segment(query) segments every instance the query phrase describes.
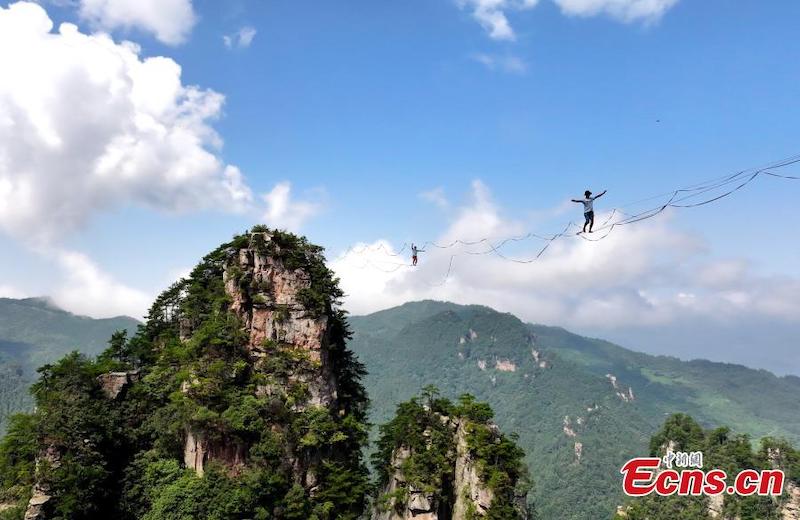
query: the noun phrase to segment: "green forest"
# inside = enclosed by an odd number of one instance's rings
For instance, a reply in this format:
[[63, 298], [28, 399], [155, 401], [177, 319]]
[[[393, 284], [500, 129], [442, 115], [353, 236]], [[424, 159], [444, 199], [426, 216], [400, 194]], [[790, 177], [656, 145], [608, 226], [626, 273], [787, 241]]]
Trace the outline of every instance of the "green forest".
[[[627, 459], [648, 453], [650, 439], [672, 413], [689, 413], [707, 428], [726, 424], [756, 440], [766, 436], [786, 438], [796, 445], [800, 436], [800, 417], [797, 413], [800, 377], [778, 377], [766, 371], [707, 361], [683, 361], [673, 358], [636, 353], [604, 341], [583, 337], [559, 328], [527, 324], [512, 315], [480, 306], [467, 306], [426, 300], [351, 319], [354, 335], [351, 346], [369, 370], [364, 380], [371, 402], [370, 422], [381, 423], [389, 420], [397, 403], [410, 399], [419, 388], [434, 382], [449, 399], [468, 392], [493, 406], [498, 424], [505, 432], [516, 432], [536, 485], [531, 497], [542, 519], [594, 520], [611, 516], [623, 499], [618, 470]], [[618, 389], [610, 381], [614, 375]]]
[[[35, 404], [37, 412], [13, 416], [0, 449], [0, 503], [13, 506], [0, 513], [0, 519], [20, 519], [37, 477], [35, 462], [43, 447], [54, 445], [63, 456], [53, 468], [41, 463], [39, 473], [59, 498], [53, 518], [92, 518], [99, 514], [154, 519], [176, 510], [181, 518], [233, 518], [243, 514], [258, 518], [357, 518], [380, 493], [388, 446], [411, 434], [401, 428], [424, 424], [432, 406], [440, 413], [463, 415], [465, 402], [482, 403], [514, 447], [509, 460], [521, 457], [535, 482], [528, 497], [539, 518], [587, 520], [610, 517], [623, 501], [618, 470], [628, 458], [652, 452], [651, 437], [676, 426], [663, 420], [675, 413], [689, 414], [706, 440], [717, 425], [731, 425], [722, 447], [707, 447], [720, 460], [751, 445], [752, 454], [738, 453], [736, 462], [758, 461], [769, 443], [782, 443], [787, 454], [800, 437], [796, 398], [800, 393], [800, 379], [733, 365], [642, 354], [558, 328], [523, 323], [514, 316], [487, 308], [428, 301], [414, 303], [362, 317], [347, 317], [337, 306], [341, 293], [318, 248], [291, 234], [277, 233], [269, 244], [241, 235], [206, 256], [188, 277], [168, 289], [155, 301], [144, 324], [129, 319], [93, 320], [60, 311], [44, 300], [0, 300], [0, 361], [0, 420]], [[244, 347], [241, 317], [230, 312], [231, 301], [224, 289], [226, 264], [231, 278], [253, 307], [266, 306], [271, 288], [230, 262], [246, 247], [274, 256], [290, 268], [308, 272], [313, 283], [297, 296], [308, 316], [328, 315], [331, 319], [331, 358], [339, 385], [341, 410], [300, 407], [309, 396], [308, 376], [319, 367], [302, 352], [278, 341], [258, 345], [267, 360], [254, 371]], [[228, 444], [248, 462], [232, 472], [222, 464], [210, 463], [201, 479], [182, 462], [186, 431], [205, 432], [208, 442]], [[301, 458], [320, 458], [313, 495], [293, 477], [293, 469], [281, 462], [288, 450]], [[106, 398], [97, 378], [111, 371], [137, 374], [137, 380], [118, 401]], [[742, 514], [777, 510], [773, 505], [753, 499], [725, 504]], [[630, 514], [653, 515], [659, 501], [631, 504]], [[432, 383], [438, 387], [435, 399], [419, 391]], [[370, 478], [366, 460], [372, 456], [377, 482]], [[278, 307], [275, 316], [286, 320], [289, 308]], [[259, 395], [258, 388], [271, 388], [271, 395]], [[421, 423], [401, 421], [416, 414]]]
[[[800, 453], [784, 440], [765, 437], [754, 447], [753, 439], [745, 434], [737, 434], [727, 427], [704, 429], [692, 418], [684, 414], [676, 414], [668, 419], [650, 443], [650, 455], [659, 457], [663, 455], [667, 445], [671, 443], [674, 451], [692, 452], [703, 451], [703, 468], [708, 469], [723, 469], [730, 479], [741, 471], [747, 469], [763, 470], [780, 469], [784, 471], [787, 482], [800, 487]], [[705, 497], [690, 497], [649, 495], [645, 498], [631, 499], [615, 518], [615, 520], [697, 520], [712, 519], [709, 509], [709, 499]], [[723, 518], [736, 518], [742, 520], [779, 520], [783, 518], [781, 508], [787, 497], [785, 490], [783, 497], [725, 495], [721, 509], [715, 512]]]

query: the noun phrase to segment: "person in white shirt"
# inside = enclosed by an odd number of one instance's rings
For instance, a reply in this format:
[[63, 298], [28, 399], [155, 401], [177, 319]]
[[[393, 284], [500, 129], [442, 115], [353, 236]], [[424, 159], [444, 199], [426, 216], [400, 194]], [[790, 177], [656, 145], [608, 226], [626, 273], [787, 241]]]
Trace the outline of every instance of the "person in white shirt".
[[584, 207], [585, 222], [583, 228], [583, 232], [586, 232], [587, 224], [589, 228], [589, 232], [591, 234], [594, 221], [593, 201], [605, 194], [607, 190], [605, 190], [596, 196], [592, 196], [592, 192], [587, 190], [583, 199], [572, 199], [572, 202], [578, 203], [582, 203]]
[[423, 252], [426, 250], [417, 248], [417, 246], [412, 243], [411, 247], [412, 255], [412, 266], [417, 266], [418, 260], [418, 252]]

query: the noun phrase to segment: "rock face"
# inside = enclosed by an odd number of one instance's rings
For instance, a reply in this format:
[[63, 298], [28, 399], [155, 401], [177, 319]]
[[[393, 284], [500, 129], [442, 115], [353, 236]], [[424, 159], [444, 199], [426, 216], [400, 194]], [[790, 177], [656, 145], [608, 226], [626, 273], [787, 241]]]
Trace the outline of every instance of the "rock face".
[[[49, 516], [48, 505], [52, 498], [50, 486], [50, 483], [40, 478], [37, 478], [24, 516], [24, 520], [46, 520]], [[47, 465], [51, 468], [58, 468], [61, 463], [61, 455], [57, 449], [52, 445], [48, 445], [38, 456], [36, 462], [36, 470], [38, 475], [43, 465]]]
[[[223, 277], [225, 291], [231, 301], [230, 310], [240, 318], [248, 339], [245, 346], [255, 372], [261, 372], [274, 383], [261, 385], [256, 388], [256, 396], [279, 394], [292, 385], [301, 385], [308, 390], [307, 398], [294, 404], [297, 411], [311, 407], [335, 407], [337, 402], [337, 383], [331, 364], [329, 353], [331, 323], [328, 316], [311, 309], [303, 299], [304, 293], [311, 290], [312, 282], [310, 275], [302, 269], [290, 269], [281, 257], [279, 246], [271, 243], [272, 237], [269, 233], [255, 233], [250, 235], [250, 246], [240, 250], [226, 262]], [[234, 474], [245, 465], [247, 447], [222, 440], [212, 441], [203, 431], [186, 431], [184, 448], [184, 463], [201, 475], [209, 461], [221, 462]], [[302, 369], [287, 375], [284, 380], [276, 379], [267, 367], [276, 348], [291, 352], [307, 361]], [[193, 384], [184, 384], [183, 393], [192, 393]], [[184, 324], [182, 335], [190, 335]]]
[[438, 513], [438, 505], [432, 496], [410, 486], [402, 473], [401, 467], [412, 453], [406, 448], [400, 448], [394, 454], [391, 462], [393, 473], [383, 492], [393, 496], [403, 492], [407, 498], [403, 504], [394, 501], [384, 510], [376, 509], [372, 516], [372, 520], [440, 520]]
[[319, 406], [329, 406], [335, 403], [337, 396], [337, 385], [329, 362], [330, 325], [328, 315], [313, 312], [303, 300], [302, 295], [311, 289], [311, 276], [301, 269], [290, 269], [279, 256], [265, 252], [272, 237], [266, 233], [251, 234], [250, 247], [239, 251], [238, 256], [230, 260], [226, 266], [224, 276], [225, 290], [232, 300], [231, 310], [239, 315], [249, 336], [248, 349], [255, 364], [269, 355], [268, 346], [276, 344], [291, 346], [304, 352], [318, 368], [317, 372], [308, 376], [304, 382], [311, 385], [312, 397], [309, 404]]
[[[388, 481], [379, 496], [378, 505], [373, 512], [370, 520], [470, 520], [484, 517], [495, 504], [495, 494], [481, 475], [480, 462], [470, 448], [470, 432], [474, 425], [469, 419], [439, 416], [439, 420], [449, 438], [445, 455], [448, 465], [440, 479], [441, 487], [432, 491], [419, 489], [402, 473], [404, 465], [415, 453], [406, 446], [399, 446], [392, 454]], [[514, 498], [514, 512], [510, 519], [527, 519], [526, 508], [527, 491]], [[497, 427], [491, 423], [486, 431], [493, 442], [499, 442], [501, 435]], [[427, 429], [422, 436], [429, 439], [441, 435], [442, 430]], [[441, 449], [441, 445], [429, 446], [424, 449]]]
[[782, 520], [800, 520], [800, 486], [791, 483], [786, 486], [786, 492], [788, 497], [781, 509]]
[[188, 431], [186, 437], [184, 452], [184, 463], [186, 467], [192, 469], [200, 476], [204, 475], [205, 466], [209, 460], [221, 461], [233, 474], [244, 467], [246, 458], [246, 447], [240, 444], [232, 442], [210, 442], [202, 432], [196, 432]]
[[466, 519], [468, 512], [473, 511], [481, 515], [485, 514], [489, 509], [494, 497], [493, 493], [481, 479], [476, 466], [476, 462], [470, 453], [467, 443], [467, 434], [464, 423], [460, 422], [456, 429], [456, 444], [457, 448], [455, 468], [454, 491], [455, 502], [452, 514], [453, 519]]
[[106, 397], [113, 400], [118, 398], [123, 391], [133, 383], [139, 380], [139, 371], [113, 372], [103, 374], [98, 377], [98, 381]]

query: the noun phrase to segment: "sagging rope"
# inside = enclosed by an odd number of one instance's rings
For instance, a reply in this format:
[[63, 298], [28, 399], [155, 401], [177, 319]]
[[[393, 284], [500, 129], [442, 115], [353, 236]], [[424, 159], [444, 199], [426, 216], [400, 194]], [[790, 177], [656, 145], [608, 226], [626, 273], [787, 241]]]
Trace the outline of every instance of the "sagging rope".
[[[463, 254], [476, 255], [494, 254], [505, 260], [520, 264], [530, 264], [539, 259], [555, 240], [566, 237], [579, 237], [590, 242], [597, 242], [605, 239], [618, 227], [644, 221], [659, 215], [668, 208], [691, 208], [703, 206], [727, 197], [744, 188], [762, 175], [788, 180], [800, 180], [800, 176], [778, 174], [770, 171], [800, 163], [800, 154], [760, 168], [745, 170], [706, 181], [668, 192], [624, 204], [612, 209], [611, 213], [596, 230], [607, 232], [598, 238], [588, 237], [584, 232], [568, 233], [575, 223], [571, 221], [561, 232], [550, 235], [544, 235], [531, 232], [518, 236], [508, 237], [494, 244], [489, 237], [473, 240], [465, 240], [457, 239], [445, 244], [440, 244], [434, 241], [425, 241], [422, 248], [429, 246], [439, 249], [449, 249], [457, 246], [472, 247], [477, 245], [486, 244], [488, 248], [482, 251], [467, 251]], [[533, 258], [527, 259], [515, 259], [505, 255], [500, 251], [507, 243], [524, 241], [534, 238], [546, 242]], [[383, 251], [387, 256], [400, 257], [409, 246], [405, 242], [397, 252], [388, 249], [383, 242], [375, 246], [350, 247], [345, 251], [344, 257], [350, 253], [363, 254], [369, 251]], [[665, 203], [634, 214], [625, 213], [620, 208], [632, 206], [666, 196], [670, 197]], [[684, 203], [684, 202], [735, 183], [739, 183], [725, 192], [700, 202]], [[447, 270], [441, 282], [425, 284], [433, 287], [443, 286], [448, 280], [452, 272], [455, 258], [459, 254], [451, 254]], [[413, 267], [405, 263], [394, 263], [394, 269], [386, 270], [375, 265], [370, 259], [362, 268], [368, 265], [385, 273], [393, 273], [404, 267]], [[626, 216], [622, 219], [611, 223], [617, 213]]]

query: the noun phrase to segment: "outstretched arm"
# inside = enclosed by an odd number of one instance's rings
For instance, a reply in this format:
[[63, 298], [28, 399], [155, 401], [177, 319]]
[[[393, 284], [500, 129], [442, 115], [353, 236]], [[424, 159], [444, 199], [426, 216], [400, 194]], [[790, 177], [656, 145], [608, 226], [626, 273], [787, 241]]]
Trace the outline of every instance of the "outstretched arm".
[[599, 198], [604, 195], [607, 191], [608, 190], [604, 190], [604, 191], [597, 195], [595, 198]]
[[581, 200], [571, 199], [572, 202], [576, 203], [580, 203], [582, 202]]

